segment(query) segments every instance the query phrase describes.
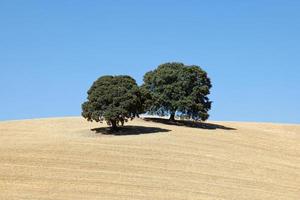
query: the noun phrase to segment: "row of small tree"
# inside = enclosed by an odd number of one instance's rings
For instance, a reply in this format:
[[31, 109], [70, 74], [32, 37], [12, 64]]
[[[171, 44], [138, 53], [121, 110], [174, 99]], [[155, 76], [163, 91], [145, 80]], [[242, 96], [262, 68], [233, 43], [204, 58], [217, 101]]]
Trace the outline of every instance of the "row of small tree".
[[132, 77], [126, 75], [116, 76], [103, 76], [96, 80], [88, 91], [87, 101], [82, 104], [82, 116], [89, 121], [93, 121], [100, 122], [105, 121], [111, 126], [112, 130], [116, 130], [120, 124], [122, 125], [130, 119], [137, 117], [142, 113], [156, 114], [162, 116], [170, 115], [169, 120], [175, 120], [175, 115], [190, 119], [206, 121], [209, 116], [208, 112], [211, 107], [211, 102], [208, 97], [212, 86], [210, 80], [205, 71], [198, 66], [194, 65], [188, 66], [181, 63], [172, 62], [159, 65], [155, 70], [147, 72], [144, 76], [144, 83], [139, 87], [136, 82]]

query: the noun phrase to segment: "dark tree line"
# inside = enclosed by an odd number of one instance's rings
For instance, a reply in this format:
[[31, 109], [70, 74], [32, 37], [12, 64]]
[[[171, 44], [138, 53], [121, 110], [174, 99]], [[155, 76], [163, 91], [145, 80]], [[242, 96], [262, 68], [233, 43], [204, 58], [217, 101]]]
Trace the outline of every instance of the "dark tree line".
[[198, 66], [194, 65], [188, 66], [181, 63], [172, 62], [174, 63], [166, 63], [158, 66], [155, 70], [148, 72], [144, 75], [144, 81], [143, 85], [139, 87], [134, 79], [129, 76], [103, 76], [96, 80], [88, 91], [87, 101], [82, 104], [82, 116], [89, 121], [94, 121], [99, 122], [106, 121], [112, 128], [112, 130], [116, 130], [120, 124], [122, 125], [130, 119], [137, 117], [142, 113], [156, 114], [162, 116], [170, 115], [170, 120], [175, 120], [175, 115], [189, 119], [206, 121], [209, 116], [208, 112], [211, 108], [211, 102], [208, 97], [212, 86], [210, 80], [205, 71]]

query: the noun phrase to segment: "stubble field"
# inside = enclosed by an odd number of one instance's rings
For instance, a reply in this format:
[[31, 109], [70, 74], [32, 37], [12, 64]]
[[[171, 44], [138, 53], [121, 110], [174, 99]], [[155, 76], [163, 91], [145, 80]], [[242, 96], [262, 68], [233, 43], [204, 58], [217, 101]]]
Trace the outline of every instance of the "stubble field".
[[[105, 124], [89, 123], [79, 117], [70, 117], [66, 118], [55, 118], [0, 122], [0, 199], [7, 200], [21, 199], [52, 200], [88, 200], [92, 199], [111, 200], [223, 200], [273, 200], [277, 199], [288, 200], [300, 200], [300, 126], [262, 123], [213, 122], [208, 126], [200, 128], [172, 125], [139, 119], [128, 122], [126, 130], [118, 135], [107, 135], [96, 132], [103, 132]], [[99, 128], [94, 131], [89, 130], [94, 128]]]

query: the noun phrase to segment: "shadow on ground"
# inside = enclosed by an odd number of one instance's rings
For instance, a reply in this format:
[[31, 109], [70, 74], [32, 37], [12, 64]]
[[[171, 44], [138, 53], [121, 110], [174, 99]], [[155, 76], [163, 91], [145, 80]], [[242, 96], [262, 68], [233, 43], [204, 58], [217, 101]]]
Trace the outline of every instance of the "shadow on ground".
[[168, 132], [171, 130], [154, 127], [138, 126], [128, 126], [124, 125], [126, 126], [121, 127], [116, 131], [111, 131], [110, 128], [106, 127], [96, 128], [90, 130], [97, 132], [95, 133], [98, 133], [108, 135], [116, 135], [120, 136], [125, 135], [134, 135], [147, 134], [163, 132]]
[[210, 123], [195, 121], [183, 120], [169, 121], [168, 119], [158, 118], [144, 118], [145, 121], [149, 121], [159, 123], [170, 125], [183, 126], [195, 128], [208, 129], [214, 130], [216, 129], [231, 130], [235, 130], [237, 129], [221, 125]]

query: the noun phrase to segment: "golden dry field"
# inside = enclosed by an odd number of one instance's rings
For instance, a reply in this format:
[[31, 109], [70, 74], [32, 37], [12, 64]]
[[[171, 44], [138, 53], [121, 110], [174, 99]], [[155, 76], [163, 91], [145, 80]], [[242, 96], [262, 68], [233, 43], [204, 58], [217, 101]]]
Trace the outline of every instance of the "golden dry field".
[[[56, 118], [0, 122], [0, 200], [7, 200], [88, 200], [92, 199], [107, 200], [244, 200], [300, 200], [300, 126], [263, 123], [215, 122], [203, 128], [173, 125], [136, 119], [128, 123], [124, 132], [117, 135], [108, 135], [96, 133], [103, 130], [105, 124], [89, 123], [79, 117], [70, 117], [66, 118]], [[98, 127], [97, 131], [89, 130]]]

